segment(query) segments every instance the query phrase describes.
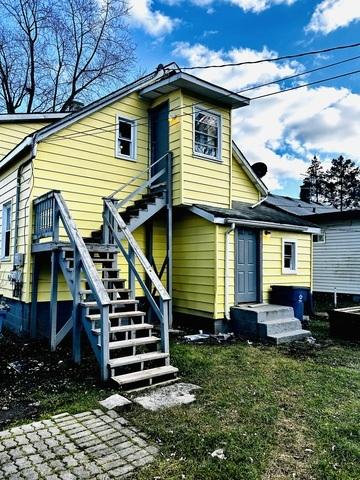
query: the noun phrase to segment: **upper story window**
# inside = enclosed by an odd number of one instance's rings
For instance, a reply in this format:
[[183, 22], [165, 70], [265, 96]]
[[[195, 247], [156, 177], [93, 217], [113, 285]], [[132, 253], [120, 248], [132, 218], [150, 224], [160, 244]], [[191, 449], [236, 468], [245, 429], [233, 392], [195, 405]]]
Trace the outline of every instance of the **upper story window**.
[[313, 242], [316, 243], [325, 243], [325, 233], [321, 233], [319, 234], [314, 234], [313, 237]]
[[1, 241], [1, 259], [8, 259], [10, 256], [10, 249], [11, 227], [11, 201], [2, 205], [2, 218]]
[[194, 154], [217, 160], [221, 160], [221, 117], [218, 115], [203, 109], [196, 108], [194, 111]]
[[290, 240], [283, 240], [282, 269], [283, 273], [297, 273], [297, 248], [296, 241]]
[[116, 156], [122, 158], [133, 160], [135, 160], [136, 156], [136, 126], [134, 121], [124, 118], [118, 117], [117, 122], [117, 127], [116, 150]]

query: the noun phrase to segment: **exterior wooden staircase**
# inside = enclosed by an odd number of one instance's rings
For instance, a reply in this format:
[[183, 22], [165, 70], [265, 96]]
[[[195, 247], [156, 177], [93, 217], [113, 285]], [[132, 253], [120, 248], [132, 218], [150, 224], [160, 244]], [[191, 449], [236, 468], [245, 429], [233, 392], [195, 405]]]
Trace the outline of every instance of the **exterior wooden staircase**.
[[[110, 378], [123, 387], [138, 388], [175, 380], [178, 369], [170, 365], [168, 332], [171, 315], [171, 297], [137, 243], [131, 232], [145, 222], [165, 206], [171, 212], [171, 195], [168, 187], [155, 192], [149, 191], [125, 209], [124, 205], [166, 173], [166, 169], [160, 171], [120, 202], [111, 197], [104, 199], [103, 227], [88, 239], [82, 238], [60, 192], [50, 192], [34, 201], [35, 221], [33, 252], [41, 252], [43, 243], [39, 243], [39, 239], [52, 237], [52, 269], [50, 313], [51, 323], [51, 344], [54, 349], [70, 330], [73, 335], [73, 359], [80, 363], [80, 332], [84, 329], [100, 366], [102, 380]], [[73, 311], [70, 319], [57, 331], [56, 313], [58, 269], [61, 269], [73, 298]], [[117, 257], [120, 252], [128, 264], [128, 279], [122, 278]], [[70, 242], [59, 242], [59, 224], [60, 220]], [[37, 299], [36, 274], [33, 278], [33, 302]], [[143, 296], [136, 298], [136, 281], [143, 292]], [[149, 279], [146, 284], [143, 274], [139, 272], [138, 263]], [[149, 311], [157, 324], [147, 321]]]

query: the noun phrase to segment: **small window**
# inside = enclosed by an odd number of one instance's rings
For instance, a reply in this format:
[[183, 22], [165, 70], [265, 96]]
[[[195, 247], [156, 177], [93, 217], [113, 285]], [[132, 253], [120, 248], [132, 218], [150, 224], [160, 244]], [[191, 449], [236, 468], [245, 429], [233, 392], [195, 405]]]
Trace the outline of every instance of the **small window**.
[[11, 226], [11, 202], [7, 202], [9, 203], [4, 204], [2, 208], [2, 225], [1, 248], [1, 259], [5, 259], [9, 258], [10, 254], [10, 248]]
[[221, 160], [220, 149], [220, 135], [221, 133], [220, 116], [217, 115], [204, 110], [195, 109], [194, 116], [194, 150], [195, 154], [218, 160]]
[[116, 156], [125, 158], [134, 160], [136, 155], [135, 148], [135, 122], [125, 119], [119, 117], [118, 120], [117, 130], [116, 151]]
[[282, 267], [283, 273], [296, 273], [297, 266], [297, 262], [296, 255], [297, 255], [296, 248], [296, 241], [284, 240], [283, 243], [283, 250]]
[[316, 243], [325, 243], [325, 234], [323, 233], [319, 234], [314, 234], [313, 237], [313, 242]]

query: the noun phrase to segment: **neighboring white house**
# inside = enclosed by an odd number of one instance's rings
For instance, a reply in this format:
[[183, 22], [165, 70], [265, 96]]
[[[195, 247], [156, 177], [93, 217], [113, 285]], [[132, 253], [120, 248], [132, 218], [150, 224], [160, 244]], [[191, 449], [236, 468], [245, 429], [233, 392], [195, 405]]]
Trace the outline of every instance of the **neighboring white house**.
[[314, 202], [289, 197], [284, 197], [277, 195], [269, 195], [266, 202], [274, 208], [299, 216], [318, 225], [321, 229], [321, 235], [313, 235], [313, 292], [360, 295], [360, 210], [352, 210], [340, 211], [332, 207]]

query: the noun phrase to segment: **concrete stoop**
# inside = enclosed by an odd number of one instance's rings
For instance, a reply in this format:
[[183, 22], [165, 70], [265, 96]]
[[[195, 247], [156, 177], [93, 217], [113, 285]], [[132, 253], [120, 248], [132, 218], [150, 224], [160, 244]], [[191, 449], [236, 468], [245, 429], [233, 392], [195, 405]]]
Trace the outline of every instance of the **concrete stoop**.
[[286, 343], [296, 340], [301, 340], [312, 334], [310, 331], [302, 329], [302, 325], [300, 321], [294, 317], [294, 311], [292, 307], [278, 305], [264, 304], [246, 304], [231, 308], [231, 318], [234, 333], [238, 335], [269, 342], [277, 344]]

